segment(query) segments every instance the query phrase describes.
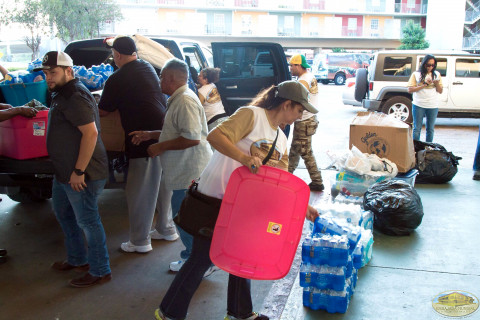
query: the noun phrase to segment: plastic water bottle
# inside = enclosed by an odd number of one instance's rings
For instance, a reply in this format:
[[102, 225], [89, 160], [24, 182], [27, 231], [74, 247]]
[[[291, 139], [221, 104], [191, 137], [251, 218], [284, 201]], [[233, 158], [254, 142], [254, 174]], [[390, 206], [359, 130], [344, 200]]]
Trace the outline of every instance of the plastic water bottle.
[[311, 252], [312, 239], [310, 236], [306, 236], [302, 244], [302, 261], [305, 263], [311, 263], [311, 259], [310, 258], [311, 254], [314, 255]]
[[313, 271], [313, 268], [311, 264], [307, 263], [302, 263], [300, 267], [300, 286], [303, 287], [308, 287], [313, 286], [316, 280], [316, 275]]

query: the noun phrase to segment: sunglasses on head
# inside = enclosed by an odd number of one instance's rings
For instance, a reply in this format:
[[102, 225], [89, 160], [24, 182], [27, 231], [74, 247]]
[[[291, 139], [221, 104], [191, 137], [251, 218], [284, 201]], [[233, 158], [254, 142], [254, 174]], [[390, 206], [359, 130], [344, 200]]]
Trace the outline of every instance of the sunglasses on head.
[[426, 64], [426, 67], [433, 67], [436, 65], [432, 64]]

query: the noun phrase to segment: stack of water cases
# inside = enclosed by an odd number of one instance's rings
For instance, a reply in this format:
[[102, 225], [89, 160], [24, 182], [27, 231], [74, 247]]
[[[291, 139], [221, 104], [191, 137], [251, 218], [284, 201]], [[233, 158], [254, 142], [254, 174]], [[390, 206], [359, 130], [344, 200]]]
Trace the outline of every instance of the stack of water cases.
[[357, 280], [357, 270], [363, 267], [370, 261], [372, 254], [373, 237], [372, 233], [373, 221], [373, 216], [371, 212], [362, 210], [360, 205], [351, 203], [327, 202], [318, 208], [320, 215], [314, 223], [312, 233], [305, 238], [302, 247], [302, 264], [300, 268], [300, 286], [304, 288], [303, 295], [303, 305], [314, 310], [322, 309], [330, 313], [345, 313], [355, 289]]

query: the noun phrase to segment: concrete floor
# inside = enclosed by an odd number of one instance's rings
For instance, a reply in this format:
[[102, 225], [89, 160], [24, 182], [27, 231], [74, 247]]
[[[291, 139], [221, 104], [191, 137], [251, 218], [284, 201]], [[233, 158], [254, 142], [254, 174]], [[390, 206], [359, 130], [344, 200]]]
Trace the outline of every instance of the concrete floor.
[[[479, 120], [438, 119], [435, 140], [461, 158], [458, 173], [450, 183], [442, 185], [415, 185], [422, 200], [425, 215], [422, 223], [415, 233], [405, 237], [394, 237], [374, 233], [373, 258], [369, 265], [360, 270], [356, 291], [346, 314], [329, 314], [323, 311], [312, 311], [303, 307], [297, 278], [300, 255], [296, 257], [289, 276], [277, 281], [252, 281], [253, 308], [268, 314], [272, 320], [328, 319], [366, 319], [370, 320], [401, 319], [446, 319], [433, 311], [431, 301], [439, 293], [450, 290], [468, 291], [480, 299], [480, 261], [477, 256], [480, 240], [478, 233], [480, 229], [480, 182], [472, 180], [473, 155], [478, 135]], [[9, 260], [0, 266], [0, 319], [82, 320], [139, 319], [153, 319], [153, 313], [175, 275], [168, 271], [168, 263], [177, 259], [181, 246], [180, 242], [153, 241], [154, 250], [147, 254], [128, 254], [118, 251], [120, 243], [128, 240], [128, 220], [123, 190], [105, 190], [100, 199], [100, 210], [107, 235], [107, 242], [111, 261], [113, 280], [103, 285], [82, 289], [68, 287], [68, 281], [78, 275], [74, 272], [58, 273], [50, 269], [50, 263], [64, 258], [63, 234], [53, 215], [50, 201], [29, 205], [18, 204], [2, 194], [3, 200], [0, 204], [0, 246], [9, 249]], [[319, 87], [326, 106], [320, 113], [321, 128], [314, 138], [314, 149], [319, 167], [324, 168], [330, 163], [325, 151], [347, 148], [348, 144], [348, 132], [349, 124], [359, 109], [341, 105], [341, 87], [330, 85]], [[221, 270], [203, 281], [190, 306], [188, 320], [223, 320], [226, 308], [227, 274]], [[316, 206], [329, 192], [312, 194], [311, 203]], [[309, 182], [308, 174], [303, 165], [294, 173]], [[322, 173], [327, 186], [335, 172], [324, 169]], [[468, 319], [480, 319], [479, 311]]]

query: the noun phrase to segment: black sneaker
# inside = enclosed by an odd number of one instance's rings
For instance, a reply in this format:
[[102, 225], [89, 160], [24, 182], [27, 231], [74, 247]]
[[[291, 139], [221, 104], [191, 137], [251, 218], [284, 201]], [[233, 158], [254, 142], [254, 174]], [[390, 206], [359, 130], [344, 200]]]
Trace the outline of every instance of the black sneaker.
[[324, 186], [323, 184], [319, 184], [311, 182], [309, 185], [310, 190], [312, 191], [316, 191], [320, 192], [324, 190]]
[[473, 180], [475, 180], [479, 181], [480, 179], [480, 172], [476, 171], [473, 176]]

